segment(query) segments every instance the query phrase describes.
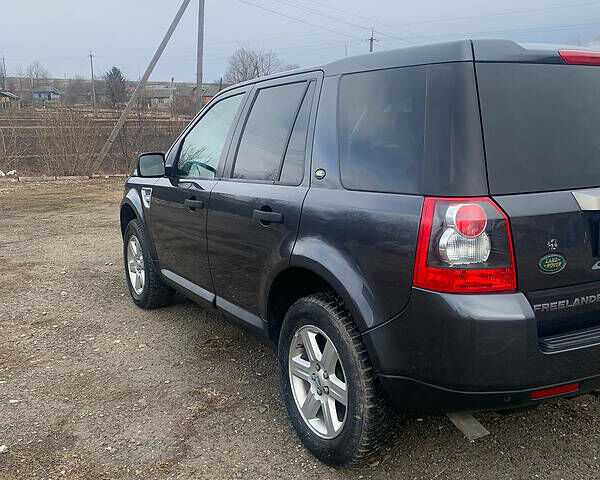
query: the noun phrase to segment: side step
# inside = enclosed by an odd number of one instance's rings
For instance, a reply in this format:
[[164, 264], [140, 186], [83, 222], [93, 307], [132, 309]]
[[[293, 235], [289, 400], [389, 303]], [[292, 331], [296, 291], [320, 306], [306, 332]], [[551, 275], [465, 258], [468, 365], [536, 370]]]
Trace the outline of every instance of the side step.
[[468, 440], [473, 441], [488, 435], [490, 432], [476, 419], [471, 414], [465, 413], [456, 413], [447, 413], [447, 415], [450, 420], [465, 436]]

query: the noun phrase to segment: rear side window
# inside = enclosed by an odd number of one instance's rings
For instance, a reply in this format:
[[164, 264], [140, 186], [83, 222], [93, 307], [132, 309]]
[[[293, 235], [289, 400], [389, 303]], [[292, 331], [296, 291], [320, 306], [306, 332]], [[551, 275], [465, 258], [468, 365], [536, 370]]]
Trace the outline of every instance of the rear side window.
[[412, 67], [369, 72], [347, 75], [341, 78], [339, 101], [339, 142], [342, 182], [347, 189], [376, 191], [417, 193], [423, 154], [424, 135], [426, 67]]
[[451, 63], [397, 68], [345, 75], [340, 79], [338, 111], [338, 142], [342, 183], [346, 189], [398, 193], [449, 196], [475, 196], [488, 194], [475, 78], [472, 61]]
[[600, 136], [597, 129], [600, 124], [600, 67], [592, 66], [491, 63], [476, 65], [479, 88], [490, 188], [492, 194], [520, 193], [583, 188], [600, 186]]
[[296, 117], [300, 103], [306, 90], [306, 82], [296, 83], [266, 88], [259, 90], [246, 123], [239, 145], [233, 173], [233, 177], [243, 179], [274, 181], [278, 180], [281, 164], [291, 129]]

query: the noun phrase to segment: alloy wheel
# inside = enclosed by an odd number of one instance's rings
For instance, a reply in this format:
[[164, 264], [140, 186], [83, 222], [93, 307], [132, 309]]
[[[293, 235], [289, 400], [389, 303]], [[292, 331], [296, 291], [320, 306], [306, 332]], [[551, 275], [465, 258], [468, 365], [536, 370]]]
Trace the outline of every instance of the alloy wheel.
[[325, 439], [331, 439], [337, 437], [341, 432], [346, 421], [348, 402], [348, 389], [345, 372], [338, 353], [331, 339], [318, 327], [310, 325], [306, 325], [298, 329], [294, 336], [289, 353], [289, 375], [291, 388], [296, 405], [307, 426], [318, 436]]
[[144, 259], [141, 245], [138, 239], [135, 235], [131, 235], [128, 240], [127, 253], [127, 260], [128, 272], [131, 285], [134, 291], [137, 295], [141, 295], [144, 289], [145, 281]]

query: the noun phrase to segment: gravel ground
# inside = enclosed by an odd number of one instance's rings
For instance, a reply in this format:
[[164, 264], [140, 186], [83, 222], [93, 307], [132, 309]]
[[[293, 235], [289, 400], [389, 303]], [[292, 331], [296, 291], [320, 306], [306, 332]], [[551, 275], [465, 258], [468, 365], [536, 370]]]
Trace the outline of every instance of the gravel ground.
[[535, 410], [508, 415], [489, 413], [476, 415], [492, 435], [470, 443], [442, 416], [406, 414], [397, 421], [398, 438], [372, 464], [337, 471], [319, 463], [301, 446], [288, 421], [278, 390], [274, 350], [225, 322], [218, 315], [183, 300], [168, 308], [146, 312], [135, 307], [128, 297], [123, 271], [118, 215], [122, 184], [102, 180], [77, 183], [58, 182], [18, 184], [0, 183], [0, 453], [1, 480], [15, 479], [238, 478], [265, 479], [309, 478], [478, 479], [587, 479], [600, 477], [600, 401], [592, 395], [547, 403]]

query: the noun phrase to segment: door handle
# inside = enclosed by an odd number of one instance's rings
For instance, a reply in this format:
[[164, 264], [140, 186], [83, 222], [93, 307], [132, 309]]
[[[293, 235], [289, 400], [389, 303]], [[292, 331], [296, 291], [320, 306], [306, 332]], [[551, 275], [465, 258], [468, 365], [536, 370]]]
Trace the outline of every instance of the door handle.
[[194, 211], [197, 209], [203, 209], [204, 205], [203, 200], [185, 199], [184, 201], [184, 205], [188, 207], [190, 211]]
[[279, 213], [269, 211], [261, 210], [253, 210], [253, 218], [259, 220], [262, 224], [277, 223], [283, 223], [283, 215]]

